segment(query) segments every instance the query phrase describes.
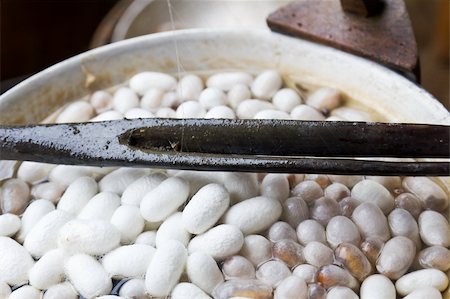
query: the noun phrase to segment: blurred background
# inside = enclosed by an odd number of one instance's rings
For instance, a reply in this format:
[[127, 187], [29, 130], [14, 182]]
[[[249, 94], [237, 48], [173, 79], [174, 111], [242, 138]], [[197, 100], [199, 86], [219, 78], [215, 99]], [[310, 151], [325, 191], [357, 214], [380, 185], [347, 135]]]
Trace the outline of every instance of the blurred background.
[[[167, 0], [0, 0], [0, 92], [3, 92], [29, 76], [51, 65], [92, 48], [116, 41], [144, 34], [173, 29], [170, 18]], [[449, 0], [405, 0], [418, 44], [421, 63], [422, 85], [449, 109], [450, 105], [449, 94]], [[266, 28], [265, 19], [268, 14], [291, 1], [275, 0], [170, 0], [175, 28], [202, 27], [245, 27]], [[336, 0], [319, 0], [323, 1], [338, 1]]]

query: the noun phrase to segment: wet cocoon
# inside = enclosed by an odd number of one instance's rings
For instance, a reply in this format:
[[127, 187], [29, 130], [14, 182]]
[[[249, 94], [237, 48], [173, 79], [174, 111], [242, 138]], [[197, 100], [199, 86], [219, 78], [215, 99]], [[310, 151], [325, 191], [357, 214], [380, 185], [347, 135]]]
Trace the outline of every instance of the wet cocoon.
[[220, 218], [227, 209], [230, 203], [230, 198], [228, 192], [222, 185], [216, 184], [209, 184], [200, 189], [192, 198], [183, 210], [182, 217], [182, 224], [186, 230], [193, 234], [201, 234], [213, 226]]
[[189, 193], [189, 184], [183, 179], [176, 177], [171, 177], [162, 182], [153, 190], [145, 195], [140, 205], [140, 210], [142, 215], [145, 220], [153, 222], [162, 221], [175, 211], [182, 204], [187, 200]]
[[177, 283], [182, 273], [186, 263], [187, 257], [187, 252], [184, 246], [178, 241], [171, 240], [166, 242], [160, 247], [155, 252], [146, 273], [145, 281], [147, 292], [152, 296], [161, 297], [169, 295], [171, 291]]
[[277, 200], [260, 196], [245, 200], [232, 206], [226, 213], [224, 217], [224, 223], [235, 225], [245, 234], [253, 234], [264, 230], [268, 228], [281, 216], [282, 210], [281, 203]]
[[99, 262], [94, 258], [88, 255], [82, 254], [78, 254], [69, 258], [65, 264], [65, 274], [72, 283], [76, 290], [83, 296], [87, 298], [92, 298], [94, 297], [109, 294], [112, 288], [112, 282], [108, 275]]

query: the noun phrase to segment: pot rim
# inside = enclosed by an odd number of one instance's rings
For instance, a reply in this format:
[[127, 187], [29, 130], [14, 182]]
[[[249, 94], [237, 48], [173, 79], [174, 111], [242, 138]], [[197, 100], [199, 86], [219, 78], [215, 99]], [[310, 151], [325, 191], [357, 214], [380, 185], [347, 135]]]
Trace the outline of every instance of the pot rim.
[[334, 57], [339, 60], [348, 61], [368, 69], [372, 74], [372, 79], [379, 80], [393, 80], [403, 88], [411, 89], [413, 93], [420, 97], [421, 105], [428, 106], [432, 111], [435, 117], [434, 121], [441, 123], [450, 123], [450, 114], [441, 103], [425, 90], [421, 87], [395, 72], [382, 65], [364, 58], [356, 56], [328, 46], [315, 43], [306, 40], [285, 35], [261, 29], [243, 29], [215, 28], [211, 29], [203, 28], [195, 28], [157, 33], [141, 36], [121, 41], [96, 48], [82, 53], [62, 61], [41, 71], [21, 82], [0, 96], [0, 110], [4, 109], [7, 103], [24, 97], [34, 89], [45, 85], [47, 81], [65, 73], [77, 69], [85, 62], [96, 58], [111, 57], [125, 52], [131, 49], [135, 51], [149, 47], [168, 43], [198, 40], [205, 40], [217, 38], [240, 38], [244, 39], [249, 36], [262, 41], [268, 41], [280, 43], [290, 43], [297, 42], [310, 51], [318, 52], [326, 56]]

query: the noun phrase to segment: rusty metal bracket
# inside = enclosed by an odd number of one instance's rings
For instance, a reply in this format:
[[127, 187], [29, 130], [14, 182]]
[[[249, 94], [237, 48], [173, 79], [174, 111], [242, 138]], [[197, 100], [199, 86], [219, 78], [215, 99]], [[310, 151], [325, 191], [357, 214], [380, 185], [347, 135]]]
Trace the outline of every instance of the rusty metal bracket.
[[274, 31], [306, 39], [333, 47], [375, 61], [401, 73], [407, 77], [419, 83], [420, 79], [420, 70], [417, 46], [409, 17], [403, 0], [352, 0], [301, 0], [289, 4], [270, 14], [267, 19], [268, 26]]

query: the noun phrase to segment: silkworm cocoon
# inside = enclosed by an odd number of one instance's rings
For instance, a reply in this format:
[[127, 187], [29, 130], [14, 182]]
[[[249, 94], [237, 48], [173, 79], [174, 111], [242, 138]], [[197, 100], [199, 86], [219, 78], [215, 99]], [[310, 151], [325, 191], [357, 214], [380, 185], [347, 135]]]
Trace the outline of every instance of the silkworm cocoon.
[[168, 217], [161, 225], [157, 230], [155, 242], [156, 242], [156, 247], [160, 247], [165, 241], [170, 240], [177, 240], [185, 246], [187, 246], [192, 235], [183, 227], [182, 220], [182, 212], [177, 212]]
[[64, 186], [58, 183], [54, 182], [44, 182], [46, 183], [42, 183], [35, 185], [33, 185], [31, 191], [31, 196], [34, 198], [47, 200], [53, 203], [57, 203], [62, 195], [66, 188], [66, 186]]
[[28, 282], [28, 271], [33, 267], [34, 263], [33, 259], [30, 255], [25, 248], [12, 239], [8, 237], [0, 237], [0, 282], [5, 282], [11, 285], [19, 285]]
[[275, 199], [283, 203], [289, 196], [290, 192], [289, 183], [286, 175], [282, 174], [267, 174], [261, 183], [260, 189], [261, 191], [261, 195], [265, 197]]
[[155, 252], [147, 270], [145, 280], [147, 292], [152, 296], [159, 297], [168, 296], [179, 280], [185, 266], [187, 258], [187, 252], [184, 246], [179, 241], [171, 240], [163, 243]]
[[94, 108], [97, 113], [100, 113], [108, 110], [112, 108], [111, 101], [112, 101], [112, 97], [108, 92], [100, 90], [98, 90], [93, 93], [90, 98], [90, 102], [91, 104]]
[[361, 240], [359, 231], [355, 224], [348, 218], [343, 216], [334, 216], [328, 223], [326, 229], [326, 236], [328, 244], [333, 248], [336, 248], [339, 244], [344, 243], [351, 243], [357, 246], [359, 246]]
[[112, 286], [112, 282], [108, 275], [99, 262], [94, 258], [85, 254], [77, 254], [68, 259], [65, 264], [65, 273], [68, 278], [75, 288], [82, 297], [91, 298], [111, 293]]
[[380, 238], [384, 241], [388, 240], [390, 236], [390, 233], [387, 221], [387, 219], [380, 208], [376, 204], [369, 202], [365, 202], [356, 207], [352, 215], [352, 219], [358, 228], [362, 236], [365, 238], [372, 236], [376, 236]]
[[130, 205], [139, 206], [144, 196], [155, 188], [163, 181], [168, 178], [166, 174], [160, 173], [153, 173], [142, 177], [133, 182], [126, 188], [121, 197], [121, 203], [124, 205]]
[[43, 163], [28, 161], [23, 161], [19, 167], [17, 173], [18, 178], [31, 184], [34, 184], [43, 180], [46, 179], [50, 172], [56, 165], [51, 164]]
[[227, 258], [222, 265], [222, 271], [224, 275], [227, 280], [234, 279], [255, 279], [255, 268], [250, 261], [243, 257], [238, 255], [234, 255]]
[[[273, 298], [273, 291], [271, 287], [257, 279], [252, 279], [248, 280], [230, 280], [223, 283], [218, 286], [217, 287], [212, 294], [214, 299], [239, 299], [248, 298], [269, 299]], [[246, 297], [242, 297], [243, 294]]]
[[210, 255], [217, 260], [221, 260], [238, 252], [242, 247], [244, 240], [242, 232], [235, 225], [223, 224], [212, 228], [203, 234], [197, 236], [190, 241], [188, 248], [190, 253], [198, 251], [202, 251]]
[[179, 105], [176, 111], [176, 114], [177, 118], [203, 118], [206, 114], [206, 110], [202, 107], [200, 103], [196, 101], [188, 101]]
[[86, 168], [82, 166], [72, 165], [58, 165], [52, 169], [49, 175], [49, 181], [57, 183], [64, 186], [69, 186], [73, 182], [82, 177], [89, 176], [91, 175], [91, 172]]
[[119, 245], [120, 241], [120, 232], [111, 224], [103, 220], [87, 220], [75, 219], [70, 221], [60, 228], [57, 239], [59, 247], [64, 248], [71, 252], [78, 253], [84, 253], [92, 255], [101, 255], [106, 253]]
[[341, 99], [340, 92], [336, 89], [324, 87], [325, 88], [320, 88], [308, 96], [306, 103], [311, 106], [319, 110], [325, 110], [330, 111], [338, 107], [341, 103]]
[[387, 176], [389, 177], [383, 176], [365, 176], [366, 179], [372, 180], [377, 182], [392, 192], [396, 191], [394, 190], [401, 187], [402, 182], [402, 178], [398, 176]]
[[257, 196], [259, 193], [259, 186], [256, 174], [252, 173], [241, 173], [237, 172], [233, 173], [229, 172], [222, 172], [224, 173], [219, 173], [220, 183], [224, 185], [230, 195], [231, 204], [233, 204], [244, 200], [250, 198]]
[[222, 185], [216, 184], [209, 184], [200, 189], [192, 198], [183, 210], [182, 217], [182, 223], [185, 229], [191, 233], [196, 234], [201, 234], [213, 226], [220, 218], [227, 209], [230, 202], [230, 198], [228, 192]]
[[317, 182], [313, 181], [302, 181], [293, 188], [291, 192], [293, 197], [294, 196], [299, 197], [303, 199], [308, 205], [312, 204], [316, 199], [323, 197], [324, 193], [321, 187]]
[[74, 214], [78, 214], [84, 207], [93, 196], [97, 193], [98, 189], [97, 183], [93, 178], [89, 177], [81, 177], [70, 184], [63, 195], [58, 203], [57, 208], [59, 210], [65, 211]]
[[43, 296], [42, 295], [41, 291], [32, 286], [27, 285], [20, 287], [12, 292], [8, 298], [9, 299], [39, 299]]
[[60, 113], [56, 119], [56, 123], [65, 123], [84, 122], [88, 121], [92, 117], [94, 113], [94, 109], [90, 103], [81, 100], [72, 103], [65, 107], [63, 111]]
[[333, 109], [331, 113], [331, 116], [336, 116], [348, 121], [353, 121], [370, 122], [374, 120], [368, 112], [348, 107], [338, 107], [340, 108]]
[[307, 290], [307, 286], [305, 282], [300, 278], [296, 276], [290, 276], [286, 278], [279, 284], [274, 293], [274, 299], [287, 299], [306, 298], [308, 297]]
[[302, 120], [318, 120], [316, 121], [324, 120], [325, 118], [323, 114], [315, 109], [307, 105], [298, 105], [292, 109], [290, 114], [293, 119]]
[[289, 268], [282, 262], [274, 260], [271, 260], [259, 266], [256, 272], [256, 278], [275, 289], [283, 280], [291, 275]]
[[227, 97], [228, 95], [228, 101], [230, 105], [233, 109], [236, 109], [239, 104], [243, 101], [251, 98], [251, 93], [248, 86], [243, 84], [238, 84], [234, 86], [228, 91]]
[[50, 251], [43, 255], [35, 264], [31, 269], [29, 273], [29, 284], [39, 289], [43, 290], [47, 289], [53, 285], [59, 283], [63, 280], [64, 276], [64, 265], [65, 261], [69, 258], [69, 253], [63, 249], [58, 248]]
[[327, 294], [327, 299], [359, 299], [359, 297], [349, 288], [340, 286], [337, 286], [330, 288]]
[[161, 108], [156, 111], [156, 117], [163, 118], [176, 118], [176, 111], [171, 108], [165, 107]]
[[423, 269], [417, 271], [411, 272], [403, 276], [396, 281], [395, 286], [397, 291], [400, 295], [405, 296], [411, 293], [416, 290], [427, 287], [432, 287], [437, 289], [442, 292], [446, 289], [449, 283], [449, 279], [447, 275], [443, 272], [439, 270], [433, 269]]
[[124, 205], [117, 208], [111, 218], [111, 223], [120, 233], [120, 242], [123, 244], [128, 244], [134, 241], [139, 234], [143, 231], [144, 225], [144, 220], [141, 215], [138, 207], [134, 206], [130, 206]]
[[110, 192], [100, 192], [93, 197], [88, 202], [83, 208], [76, 218], [80, 219], [84, 219], [101, 220], [110, 221], [113, 214], [120, 204], [120, 198], [117, 194]]
[[381, 298], [388, 299], [396, 299], [396, 290], [393, 283], [388, 278], [383, 275], [379, 274], [375, 274], [366, 278], [361, 285], [360, 294], [360, 299], [377, 299]]
[[307, 244], [303, 250], [303, 254], [306, 261], [310, 264], [314, 266], [319, 267], [331, 264], [333, 261], [333, 251], [328, 247], [322, 243], [314, 241]]
[[450, 225], [443, 215], [435, 211], [428, 210], [421, 213], [418, 220], [419, 226], [420, 235], [424, 243], [430, 246], [435, 245], [446, 247], [450, 247]]
[[418, 197], [421, 201], [424, 208], [434, 210], [441, 212], [445, 210], [448, 206], [449, 200], [447, 195], [443, 189], [437, 184], [430, 179], [425, 177], [408, 177], [403, 179], [402, 185], [408, 192], [412, 193]]
[[356, 199], [363, 203], [366, 202], [371, 202], [377, 205], [383, 212], [386, 215], [390, 213], [394, 207], [394, 198], [386, 188], [382, 185], [372, 180], [364, 180], [359, 182], [352, 188], [351, 193], [351, 197]]
[[412, 240], [415, 244], [417, 249], [421, 249], [421, 242], [418, 225], [414, 218], [409, 212], [404, 209], [396, 208], [389, 214], [388, 218], [388, 222], [391, 233], [394, 236], [403, 236], [408, 238]]
[[202, 107], [208, 110], [212, 108], [217, 106], [226, 105], [227, 103], [227, 98], [225, 94], [222, 90], [215, 88], [210, 87], [203, 90], [200, 94], [198, 101]]
[[9, 213], [5, 213], [7, 214], [0, 215], [0, 236], [13, 236], [21, 227], [21, 222], [20, 218], [16, 215]]
[[297, 242], [297, 237], [296, 232], [288, 223], [281, 221], [279, 221], [275, 223], [269, 228], [267, 235], [267, 237], [270, 241], [275, 242], [285, 239], [289, 239], [294, 241]]
[[135, 92], [131, 89], [126, 87], [121, 87], [115, 91], [112, 101], [112, 105], [115, 111], [117, 111], [123, 114], [130, 110], [131, 109], [139, 106], [139, 99]]
[[222, 106], [217, 106], [212, 108], [206, 113], [205, 118], [220, 119], [235, 119], [236, 117], [235, 112], [230, 108], [226, 106], [220, 105]]
[[260, 111], [254, 116], [254, 119], [291, 119], [291, 117], [288, 113], [274, 109], [268, 109]]
[[231, 90], [235, 85], [242, 84], [248, 86], [250, 86], [253, 80], [252, 76], [250, 74], [243, 72], [226, 72], [224, 73], [218, 73], [211, 76], [207, 79], [206, 84], [207, 87], [214, 87], [226, 91]]
[[176, 299], [194, 298], [197, 299], [210, 299], [212, 298], [202, 291], [199, 287], [194, 284], [190, 283], [183, 282], [178, 284], [177, 284], [171, 293], [171, 297], [169, 298]]
[[311, 242], [315, 241], [320, 242], [325, 244], [326, 243], [326, 239], [325, 230], [324, 228], [318, 221], [310, 219], [307, 219], [299, 224], [297, 228], [297, 236], [300, 243], [301, 244], [305, 245]]
[[253, 119], [258, 112], [269, 109], [274, 109], [274, 107], [272, 103], [266, 101], [255, 99], [249, 99], [242, 101], [238, 106], [236, 110], [236, 115], [241, 119]]
[[141, 99], [140, 104], [141, 108], [151, 111], [153, 111], [161, 106], [161, 103], [164, 96], [164, 92], [163, 91], [159, 89], [152, 88], [147, 90]]
[[20, 243], [24, 242], [25, 238], [29, 232], [42, 217], [55, 209], [54, 205], [48, 200], [41, 199], [37, 200], [31, 202], [29, 206], [26, 209], [22, 216], [21, 222], [22, 224], [16, 238]]
[[256, 266], [268, 260], [272, 257], [271, 242], [264, 237], [260, 235], [249, 235], [244, 238], [244, 243], [241, 249], [240, 254], [252, 262], [253, 265]]
[[251, 91], [255, 97], [267, 100], [271, 98], [281, 87], [283, 82], [281, 76], [277, 71], [273, 70], [266, 70], [258, 75], [253, 82], [251, 86]]
[[69, 299], [78, 299], [79, 297], [77, 293], [71, 283], [67, 281], [65, 281], [65, 282], [51, 286], [46, 290], [44, 294], [43, 299], [62, 299], [60, 298]]
[[8, 298], [11, 293], [11, 289], [9, 285], [5, 282], [4, 281], [0, 281], [0, 298], [4, 299]]
[[425, 288], [418, 289], [412, 292], [403, 299], [424, 299], [422, 298], [431, 299], [441, 299], [443, 298], [441, 294], [437, 289], [430, 287], [423, 287]]
[[189, 184], [183, 179], [176, 177], [171, 177], [162, 182], [154, 189], [145, 195], [140, 205], [140, 210], [142, 215], [145, 220], [153, 222], [161, 221], [167, 218], [171, 214], [176, 211], [178, 207], [184, 203], [187, 199], [189, 194]]
[[125, 112], [124, 117], [127, 119], [132, 119], [147, 118], [151, 118], [155, 117], [150, 111], [140, 108], [132, 108]]
[[141, 244], [148, 245], [154, 247], [156, 247], [156, 236], [157, 232], [153, 230], [154, 231], [146, 231], [140, 234], [139, 234], [134, 243], [137, 244]]
[[47, 252], [57, 247], [57, 238], [59, 229], [65, 224], [73, 218], [73, 215], [61, 210], [55, 210], [42, 217], [30, 231], [26, 237], [23, 245], [33, 257], [38, 258], [45, 254]]
[[293, 108], [301, 104], [301, 99], [297, 92], [295, 90], [288, 88], [285, 88], [278, 90], [273, 97], [272, 102], [276, 108], [282, 111], [287, 112], [289, 113]]
[[222, 273], [217, 265], [216, 261], [209, 255], [201, 251], [197, 251], [190, 254], [187, 260], [186, 266], [186, 270], [189, 280], [196, 285], [201, 289], [207, 293], [211, 294], [215, 287], [223, 282], [223, 277]]
[[248, 199], [236, 204], [229, 209], [224, 216], [224, 223], [235, 225], [245, 234], [253, 234], [264, 230], [268, 228], [281, 216], [282, 210], [281, 203], [277, 200], [260, 196]]
[[317, 267], [307, 264], [301, 264], [294, 268], [293, 273], [293, 275], [297, 276], [302, 279], [307, 283], [313, 283], [315, 280], [315, 275], [318, 269]]
[[155, 88], [165, 91], [167, 91], [175, 89], [177, 83], [175, 78], [167, 74], [158, 72], [140, 72], [131, 77], [129, 81], [129, 85], [132, 90], [141, 95], [150, 89]]
[[120, 112], [113, 110], [109, 111], [103, 112], [92, 118], [89, 122], [96, 122], [114, 120], [119, 120], [124, 118], [124, 117]]
[[145, 284], [145, 280], [143, 279], [132, 279], [127, 281], [121, 286], [121, 287], [119, 291], [119, 295], [125, 298], [147, 299], [148, 299], [148, 297], [146, 293]]
[[201, 78], [196, 75], [190, 74], [189, 74], [180, 79], [180, 80], [177, 87], [177, 93], [179, 98], [183, 100], [197, 100], [199, 97], [203, 89], [203, 82]]
[[149, 264], [152, 259], [156, 249], [148, 245], [136, 244], [131, 245], [122, 246], [115, 249], [108, 253], [102, 258], [101, 262], [107, 273], [114, 278], [142, 278], [145, 274]]
[[107, 191], [116, 193], [121, 195], [129, 185], [141, 177], [147, 174], [147, 170], [143, 169], [133, 168], [120, 168], [108, 174], [99, 181], [99, 188], [101, 192]]

